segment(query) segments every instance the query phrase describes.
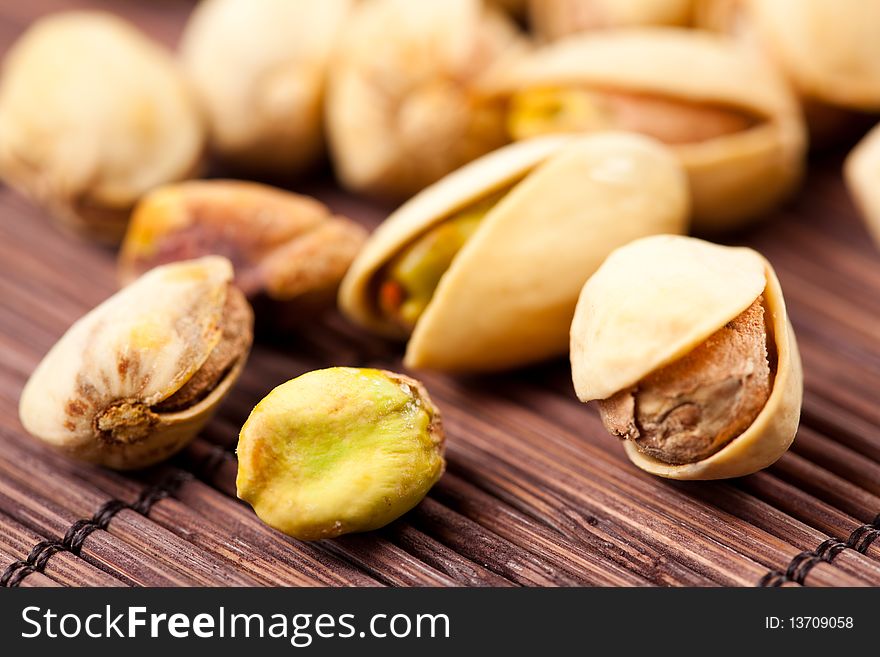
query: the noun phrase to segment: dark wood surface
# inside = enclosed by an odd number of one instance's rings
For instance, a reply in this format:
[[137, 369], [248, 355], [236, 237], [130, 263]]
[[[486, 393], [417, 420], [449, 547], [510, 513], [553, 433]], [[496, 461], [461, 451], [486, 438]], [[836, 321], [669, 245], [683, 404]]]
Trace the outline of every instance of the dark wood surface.
[[[458, 378], [419, 372], [444, 414], [448, 431], [448, 472], [420, 506], [384, 530], [311, 544], [294, 541], [266, 527], [234, 495], [236, 433], [254, 404], [274, 386], [309, 369], [333, 365], [369, 365], [400, 369], [400, 347], [364, 335], [336, 314], [304, 326], [297, 332], [257, 344], [239, 385], [201, 436], [173, 461], [141, 473], [121, 474], [70, 461], [26, 436], [17, 418], [18, 397], [25, 380], [44, 353], [75, 319], [115, 291], [115, 253], [56, 231], [42, 212], [6, 188], [0, 188], [0, 569], [6, 585], [33, 586], [81, 585], [493, 585], [829, 585], [880, 585], [880, 404], [880, 254], [857, 217], [840, 180], [840, 154], [814, 158], [802, 195], [762, 225], [725, 241], [758, 247], [777, 268], [801, 347], [807, 381], [802, 426], [792, 451], [767, 471], [732, 482], [678, 483], [656, 479], [631, 467], [618, 443], [605, 433], [593, 409], [576, 402], [564, 360], [502, 376]], [[150, 1], [0, 3], [0, 53], [40, 13], [72, 6], [94, 6], [120, 11], [163, 42], [173, 45], [192, 2]], [[293, 190], [315, 194], [336, 209], [373, 227], [388, 210], [345, 196], [326, 181], [282, 181]]]

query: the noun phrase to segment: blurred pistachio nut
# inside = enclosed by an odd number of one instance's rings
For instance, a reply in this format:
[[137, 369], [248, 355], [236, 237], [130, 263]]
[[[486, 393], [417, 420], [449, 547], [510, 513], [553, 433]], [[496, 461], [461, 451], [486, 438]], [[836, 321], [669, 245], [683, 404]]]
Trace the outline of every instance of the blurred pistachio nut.
[[486, 72], [517, 50], [520, 39], [515, 27], [502, 12], [477, 0], [376, 0], [359, 4], [342, 33], [329, 77], [327, 104], [328, 139], [336, 171], [345, 187], [374, 196], [403, 200], [459, 166], [507, 142], [500, 105], [481, 98], [476, 89]]
[[76, 458], [119, 469], [139, 468], [161, 461], [185, 446], [201, 429], [240, 374], [251, 345], [252, 313], [242, 293], [232, 286], [232, 267], [225, 258], [208, 257], [156, 268], [95, 308], [74, 324], [40, 362], [22, 392], [19, 411], [22, 424], [29, 433]]
[[880, 3], [870, 0], [838, 0], [834, 3], [821, 0], [702, 0], [710, 7], [706, 12], [710, 27], [728, 32], [759, 47], [781, 68], [803, 98], [855, 110], [880, 111]]
[[692, 193], [695, 229], [706, 231], [728, 230], [764, 214], [786, 198], [798, 183], [804, 166], [805, 134], [798, 104], [782, 79], [758, 55], [722, 36], [675, 28], [636, 28], [576, 36], [548, 46], [500, 70], [487, 85], [493, 95], [508, 98], [507, 122], [510, 135], [517, 140], [555, 132], [590, 132], [611, 129], [630, 130], [650, 135], [672, 146], [688, 173]]
[[[179, 183], [158, 188], [143, 198], [134, 211], [119, 257], [119, 275], [123, 284], [127, 284], [152, 267], [170, 262], [214, 254], [227, 257], [234, 264], [236, 285], [253, 301], [272, 301], [265, 314], [273, 320], [284, 320], [285, 310], [304, 311], [332, 303], [340, 281], [367, 238], [366, 230], [347, 218], [333, 215], [326, 206], [314, 199], [260, 184], [233, 180], [210, 180]], [[261, 322], [264, 313], [257, 312]]]
[[859, 209], [868, 229], [880, 248], [880, 127], [874, 127], [851, 152], [846, 159], [844, 169], [845, 180], [849, 191]]
[[535, 33], [545, 40], [552, 41], [571, 34], [586, 31], [643, 25], [672, 26], [685, 26], [690, 24], [693, 0], [529, 0], [529, 18]]
[[564, 353], [568, 345], [568, 331], [579, 289], [610, 251], [636, 238], [656, 233], [683, 232], [687, 229], [688, 197], [685, 175], [672, 154], [659, 143], [637, 134], [610, 133], [579, 137], [555, 136], [509, 145], [463, 167], [422, 192], [387, 219], [372, 236], [346, 276], [340, 289], [340, 307], [352, 320], [382, 335], [409, 339], [404, 362], [409, 366], [456, 371], [488, 371], [520, 366]]
[[127, 23], [111, 15], [92, 11], [76, 11], [54, 14], [36, 21], [14, 45], [4, 61], [0, 98], [0, 175], [5, 181], [47, 208], [61, 224], [81, 233], [107, 241], [119, 241], [132, 206], [143, 193], [160, 184], [189, 177], [198, 169], [203, 150], [203, 126], [192, 95], [167, 52]]
[[418, 504], [445, 471], [444, 436], [440, 415], [421, 383], [406, 376], [381, 370], [337, 367], [306, 373], [273, 389], [254, 409], [241, 430], [237, 451], [239, 464], [237, 479], [238, 496], [252, 505], [258, 516], [267, 524], [288, 535], [303, 540], [315, 540], [376, 529], [391, 522]]
[[206, 0], [198, 5], [188, 23], [181, 42], [181, 58], [186, 75], [191, 80], [208, 118], [211, 148], [226, 162], [241, 168], [291, 173], [307, 169], [321, 157], [323, 149], [323, 104], [326, 75], [338, 33], [355, 0], [259, 0]]
[[627, 455], [639, 467], [656, 475], [676, 479], [718, 479], [747, 475], [770, 465], [788, 449], [797, 431], [802, 398], [803, 378], [798, 350], [778, 282], [770, 264], [752, 249], [719, 246], [689, 237], [654, 236], [638, 240], [613, 252], [583, 288], [571, 328], [571, 359], [574, 387], [581, 401], [598, 400], [601, 419], [611, 433], [623, 439]]

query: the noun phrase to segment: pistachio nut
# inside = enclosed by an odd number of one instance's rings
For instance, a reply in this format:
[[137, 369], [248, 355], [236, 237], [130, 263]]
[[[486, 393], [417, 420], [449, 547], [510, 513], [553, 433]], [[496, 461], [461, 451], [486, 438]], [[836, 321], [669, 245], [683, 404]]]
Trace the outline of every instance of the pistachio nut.
[[598, 400], [603, 423], [612, 434], [624, 439], [625, 452], [637, 466], [656, 475], [676, 479], [718, 479], [748, 475], [773, 463], [787, 450], [797, 431], [804, 383], [799, 354], [778, 281], [770, 264], [752, 249], [719, 246], [693, 238], [677, 236], [654, 236], [637, 240], [613, 252], [583, 288], [571, 328], [571, 364], [575, 390], [582, 401]]
[[337, 174], [347, 188], [370, 195], [398, 199], [405, 198], [463, 164], [507, 142], [498, 104], [482, 100], [474, 90], [485, 73], [514, 50], [520, 41], [515, 27], [504, 13], [477, 0], [376, 0], [359, 4], [343, 31], [328, 80], [327, 123], [329, 142]]
[[689, 174], [696, 229], [706, 231], [730, 229], [767, 212], [792, 192], [802, 174], [806, 138], [797, 102], [782, 79], [754, 53], [722, 36], [678, 28], [628, 28], [575, 36], [550, 45], [501, 69], [486, 86], [494, 96], [508, 98], [507, 125], [514, 140], [555, 132], [587, 132], [609, 129], [626, 129], [651, 135], [671, 145]]
[[75, 457], [121, 470], [154, 464], [179, 450], [197, 434], [241, 373], [251, 344], [252, 314], [245, 297], [232, 284], [232, 265], [224, 258], [213, 256], [156, 268], [96, 307], [73, 325], [41, 361], [23, 389], [19, 410], [21, 422], [30, 434]]
[[119, 241], [132, 206], [143, 193], [157, 185], [189, 177], [198, 167], [203, 152], [203, 125], [191, 91], [176, 69], [171, 56], [128, 23], [107, 13], [91, 11], [74, 11], [50, 15], [35, 22], [11, 49], [5, 60], [0, 93], [0, 175], [9, 184], [48, 208], [62, 225], [105, 241]]
[[685, 26], [690, 23], [693, 0], [529, 0], [529, 16], [532, 27], [537, 35], [545, 40], [552, 41], [574, 33], [594, 30], [643, 25], [652, 25]]
[[196, 91], [207, 115], [211, 148], [228, 163], [247, 169], [291, 172], [304, 170], [319, 160], [323, 150], [323, 100], [326, 75], [336, 37], [355, 0], [259, 0], [206, 0], [198, 5], [188, 23], [182, 38], [181, 55], [184, 68]]
[[391, 522], [418, 504], [444, 472], [444, 434], [440, 416], [423, 386], [411, 377], [380, 370], [337, 367], [306, 373], [275, 388], [253, 410], [241, 430], [238, 446], [237, 496], [251, 504], [259, 517], [269, 525], [300, 540], [315, 540], [376, 529]]
[[506, 146], [452, 173], [401, 207], [377, 229], [347, 274], [340, 289], [340, 307], [354, 321], [383, 335], [409, 339], [404, 362], [409, 366], [458, 371], [489, 371], [519, 366], [564, 353], [568, 345], [568, 330], [580, 288], [609, 252], [635, 238], [655, 233], [682, 232], [687, 228], [688, 196], [685, 176], [672, 154], [659, 143], [636, 134], [607, 133], [581, 137], [553, 136]]
[[314, 199], [256, 183], [232, 180], [209, 180], [178, 183], [161, 187], [146, 195], [136, 207], [119, 255], [119, 276], [125, 285], [147, 270], [161, 264], [211, 254], [226, 256], [235, 265], [235, 283], [253, 303], [270, 302], [266, 313], [257, 312], [258, 317], [271, 317], [274, 325], [284, 324], [290, 315], [294, 319], [301, 313], [332, 303], [340, 281], [366, 239], [366, 229], [344, 217], [333, 215], [326, 206]]
[[844, 167], [844, 176], [849, 191], [856, 203], [876, 243], [880, 248], [880, 125], [868, 133], [847, 157]]
[[701, 10], [701, 23], [711, 28], [728, 32], [759, 46], [780, 66], [803, 98], [857, 110], [880, 111], [880, 3], [861, 0], [838, 0], [834, 3], [823, 0], [700, 0], [708, 6]]

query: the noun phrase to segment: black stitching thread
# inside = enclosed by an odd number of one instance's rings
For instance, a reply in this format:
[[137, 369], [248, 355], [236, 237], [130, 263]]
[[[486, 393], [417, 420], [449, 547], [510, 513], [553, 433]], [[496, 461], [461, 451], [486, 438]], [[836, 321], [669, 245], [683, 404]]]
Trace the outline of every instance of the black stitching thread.
[[872, 543], [880, 537], [880, 513], [871, 522], [861, 525], [853, 530], [845, 541], [834, 538], [827, 539], [812, 551], [806, 551], [799, 553], [793, 557], [785, 571], [773, 570], [764, 575], [758, 583], [758, 587], [778, 587], [787, 582], [794, 582], [802, 585], [813, 567], [822, 562], [831, 563], [842, 550], [852, 549], [864, 555]]
[[114, 516], [124, 509], [130, 509], [146, 517], [154, 504], [170, 495], [185, 481], [193, 477], [187, 472], [176, 472], [160, 482], [143, 490], [136, 501], [132, 505], [114, 498], [105, 502], [91, 518], [78, 520], [70, 526], [61, 540], [46, 540], [36, 544], [25, 559], [15, 561], [6, 568], [0, 578], [0, 587], [17, 587], [30, 574], [43, 572], [51, 556], [60, 551], [66, 551], [78, 557], [85, 540], [94, 530], [106, 530]]

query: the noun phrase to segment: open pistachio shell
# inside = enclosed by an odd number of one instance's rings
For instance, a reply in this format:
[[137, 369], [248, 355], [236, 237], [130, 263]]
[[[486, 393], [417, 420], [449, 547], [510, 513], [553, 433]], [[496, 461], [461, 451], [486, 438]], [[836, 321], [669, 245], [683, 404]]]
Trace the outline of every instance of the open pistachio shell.
[[[801, 179], [805, 147], [805, 133], [797, 102], [782, 79], [755, 53], [723, 36], [675, 28], [633, 28], [575, 36], [548, 46], [503, 68], [485, 86], [504, 98], [531, 91], [579, 89], [629, 94], [636, 102], [629, 116], [639, 111], [638, 99], [657, 99], [679, 103], [694, 110], [730, 110], [733, 115], [752, 124], [725, 134], [671, 144], [689, 175], [693, 201], [695, 229], [702, 230], [727, 230], [761, 215], [783, 200]], [[651, 128], [649, 117], [641, 122], [644, 127]], [[547, 132], [553, 131], [552, 121], [544, 125]]]
[[143, 193], [157, 185], [189, 177], [198, 166], [203, 150], [203, 126], [193, 96], [168, 53], [123, 20], [102, 12], [76, 11], [51, 15], [36, 22], [15, 44], [5, 60], [0, 95], [0, 174], [9, 184], [46, 206], [63, 225], [96, 238], [113, 241], [121, 238], [131, 206]]
[[844, 168], [845, 179], [850, 193], [856, 202], [869, 230], [877, 243], [880, 247], [880, 125], [867, 134], [847, 157]]
[[481, 101], [473, 91], [481, 77], [520, 42], [515, 27], [503, 13], [476, 0], [376, 0], [359, 4], [343, 31], [330, 73], [326, 111], [329, 142], [337, 174], [345, 187], [375, 196], [404, 199], [459, 166], [507, 142], [499, 109]]
[[613, 252], [584, 286], [571, 327], [571, 358], [573, 383], [581, 401], [603, 400], [638, 383], [651, 373], [683, 357], [740, 314], [763, 294], [768, 353], [775, 362], [775, 372], [768, 400], [751, 425], [714, 454], [696, 462], [677, 465], [663, 462], [640, 451], [629, 439], [624, 444], [628, 457], [639, 467], [654, 474], [675, 479], [718, 479], [746, 475], [774, 463], [792, 443], [798, 426], [803, 383], [800, 359], [779, 283], [770, 264], [752, 249], [720, 246], [692, 238], [676, 236], [654, 236], [638, 240]]
[[[180, 449], [196, 435], [240, 374], [250, 346], [251, 313], [240, 292], [230, 286], [233, 268], [226, 258], [210, 257], [158, 267], [114, 295], [76, 322], [46, 355], [27, 382], [20, 399], [20, 420], [29, 433], [77, 458], [121, 469], [141, 467], [160, 461]], [[202, 393], [181, 404], [172, 403], [174, 395], [196, 381], [220, 345], [229, 350], [222, 360], [223, 365]], [[228, 341], [227, 330], [236, 333]]]
[[464, 167], [430, 187], [399, 209], [375, 232], [347, 274], [340, 291], [340, 306], [354, 321], [383, 334], [404, 337], [405, 333], [381, 314], [376, 299], [377, 282], [385, 266], [412, 241], [463, 208], [503, 191], [443, 274], [432, 298], [416, 323], [406, 351], [405, 363], [410, 366], [462, 371], [497, 370], [526, 364], [564, 353], [568, 344], [568, 329], [580, 287], [611, 250], [641, 236], [666, 232], [683, 232], [687, 226], [688, 198], [685, 176], [672, 155], [659, 143], [635, 134], [609, 133], [578, 137], [548, 137], [507, 146]]
[[212, 149], [228, 162], [244, 168], [288, 172], [299, 171], [315, 163], [323, 151], [323, 102], [325, 79], [336, 37], [355, 0], [259, 0], [206, 0], [196, 8], [183, 35], [181, 47], [182, 62], [207, 114]]
[[577, 32], [640, 25], [659, 25], [684, 26], [690, 23], [693, 0], [529, 0], [529, 18], [535, 33], [546, 40], [554, 40]]

